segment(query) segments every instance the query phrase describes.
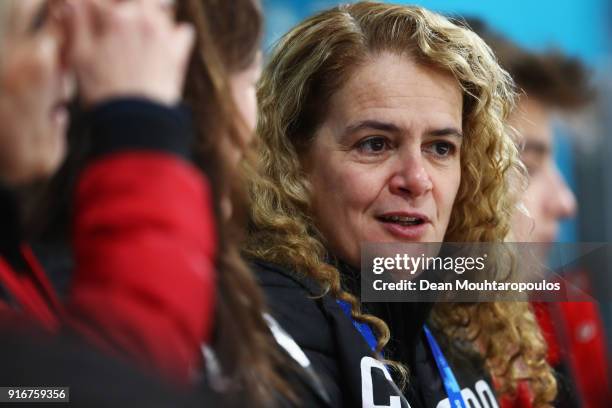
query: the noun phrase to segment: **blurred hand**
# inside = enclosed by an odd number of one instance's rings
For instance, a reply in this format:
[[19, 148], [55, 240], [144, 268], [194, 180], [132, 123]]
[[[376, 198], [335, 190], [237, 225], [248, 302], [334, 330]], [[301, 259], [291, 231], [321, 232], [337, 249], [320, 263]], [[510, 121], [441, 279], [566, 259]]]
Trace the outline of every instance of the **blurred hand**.
[[156, 0], [131, 0], [127, 1], [107, 0], [69, 0], [67, 17], [71, 40], [68, 52], [68, 57], [75, 70], [79, 82], [80, 92], [86, 105], [92, 105], [111, 99], [121, 97], [143, 97], [167, 105], [174, 105], [180, 100], [186, 68], [194, 38], [193, 28], [187, 24], [176, 24], [171, 18], [167, 2]]

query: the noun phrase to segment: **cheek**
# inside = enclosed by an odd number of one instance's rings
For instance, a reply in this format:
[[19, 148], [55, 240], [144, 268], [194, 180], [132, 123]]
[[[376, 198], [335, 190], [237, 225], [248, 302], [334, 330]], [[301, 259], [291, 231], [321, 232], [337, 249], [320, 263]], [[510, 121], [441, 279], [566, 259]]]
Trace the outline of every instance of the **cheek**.
[[225, 136], [220, 139], [220, 152], [222, 156], [230, 165], [233, 168], [237, 167], [242, 157], [243, 152], [241, 148], [237, 147], [237, 145], [231, 141], [229, 137]]
[[533, 216], [536, 211], [537, 213], [537, 206], [534, 204], [538, 201], [536, 195], [539, 189], [537, 185], [537, 181], [532, 178], [528, 187], [525, 191], [523, 195], [522, 202], [525, 208], [528, 212], [530, 216]]
[[546, 181], [537, 175], [531, 178], [530, 183], [523, 196], [522, 203], [527, 214], [516, 211], [512, 219], [513, 224], [512, 229], [518, 240], [525, 241], [538, 241], [541, 233], [544, 222], [542, 207], [543, 191], [543, 184]]
[[551, 198], [549, 197], [554, 197], [554, 191], [549, 191], [552, 184], [552, 180], [542, 173], [539, 173], [532, 177], [528, 188], [525, 193], [525, 200], [526, 206], [532, 215], [539, 215], [546, 200]]
[[381, 183], [379, 174], [375, 171], [365, 169], [350, 163], [338, 163], [332, 159], [320, 160], [311, 180], [313, 194], [319, 207], [327, 208], [327, 212], [348, 218], [351, 224], [359, 222], [358, 218], [368, 210], [377, 197]]
[[32, 64], [20, 55], [7, 62], [2, 70], [2, 91], [7, 94], [16, 97], [24, 93], [28, 87], [34, 87], [31, 85], [38, 83], [40, 75]]
[[436, 173], [433, 181], [437, 208], [440, 218], [448, 221], [461, 183], [461, 169], [459, 163], [456, 163], [450, 168]]
[[22, 99], [25, 97], [31, 97], [35, 95], [37, 100], [42, 101], [50, 94], [61, 81], [61, 77], [56, 65], [54, 49], [54, 45], [47, 41], [35, 45], [29, 44], [25, 44], [15, 45], [16, 48], [5, 61], [5, 65], [2, 71], [2, 89], [9, 94], [18, 99]]
[[254, 86], [243, 80], [232, 80], [232, 92], [235, 104], [241, 116], [247, 127], [249, 132], [253, 132], [256, 126], [257, 108], [256, 91]]
[[[514, 213], [511, 220], [511, 230], [513, 237], [511, 237], [519, 242], [529, 242], [533, 238], [532, 235], [534, 226], [533, 215], [530, 210], [524, 202], [523, 208], [517, 208]], [[527, 212], [526, 214], [524, 211], [525, 209]]]
[[334, 160], [323, 161], [310, 176], [314, 218], [319, 229], [328, 241], [329, 249], [347, 262], [354, 265], [359, 265], [359, 243], [372, 236], [372, 226], [368, 221], [368, 211], [378, 195], [373, 186], [377, 185], [371, 174], [353, 167], [349, 164], [330, 165]]

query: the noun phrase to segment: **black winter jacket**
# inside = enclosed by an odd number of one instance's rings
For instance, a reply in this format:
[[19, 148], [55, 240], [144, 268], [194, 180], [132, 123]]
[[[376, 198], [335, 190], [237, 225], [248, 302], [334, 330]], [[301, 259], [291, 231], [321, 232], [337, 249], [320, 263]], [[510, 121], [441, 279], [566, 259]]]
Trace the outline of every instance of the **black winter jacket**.
[[[424, 335], [423, 328], [433, 304], [415, 303], [391, 303], [363, 304], [363, 311], [386, 320], [393, 336], [384, 351], [384, 357], [404, 364], [411, 370], [407, 385], [401, 393], [393, 378], [373, 353], [367, 343], [335, 300], [329, 295], [321, 296], [322, 290], [316, 282], [273, 264], [261, 261], [253, 261], [251, 265], [267, 297], [268, 304], [272, 314], [303, 349], [325, 385], [335, 407], [422, 407], [443, 408], [451, 406], [434, 359]], [[496, 399], [490, 379], [478, 357], [465, 351], [470, 348], [446, 341], [441, 334], [433, 331], [462, 389], [462, 395], [468, 407], [497, 408], [499, 404]], [[344, 266], [340, 266], [344, 285], [352, 294], [358, 281], [358, 274]]]

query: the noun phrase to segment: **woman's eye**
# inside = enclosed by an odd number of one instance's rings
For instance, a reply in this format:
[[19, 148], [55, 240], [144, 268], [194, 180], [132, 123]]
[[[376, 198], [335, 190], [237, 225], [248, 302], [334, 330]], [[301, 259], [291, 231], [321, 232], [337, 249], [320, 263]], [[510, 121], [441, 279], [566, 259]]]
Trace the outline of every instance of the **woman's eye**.
[[357, 148], [362, 152], [368, 154], [373, 154], [380, 153], [386, 150], [388, 146], [387, 140], [383, 137], [371, 137], [366, 139], [359, 142]]
[[427, 149], [432, 153], [440, 157], [447, 157], [451, 156], [456, 152], [456, 148], [454, 144], [449, 142], [441, 141], [439, 142], [435, 142], [429, 145]]
[[541, 161], [533, 160], [533, 158], [522, 158], [523, 162], [530, 178], [537, 174], [540, 169], [542, 168], [543, 164]]
[[35, 33], [39, 31], [46, 25], [49, 20], [50, 15], [50, 11], [48, 2], [44, 2], [31, 18], [30, 23], [28, 28], [31, 33]]

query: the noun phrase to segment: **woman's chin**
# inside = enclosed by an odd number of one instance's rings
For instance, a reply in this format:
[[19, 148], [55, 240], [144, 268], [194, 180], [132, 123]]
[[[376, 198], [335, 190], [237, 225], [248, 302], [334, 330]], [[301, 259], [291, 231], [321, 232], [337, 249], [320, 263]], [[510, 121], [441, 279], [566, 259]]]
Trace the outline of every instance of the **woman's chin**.
[[67, 144], [65, 131], [58, 129], [53, 136], [53, 140], [42, 153], [41, 163], [44, 163], [39, 174], [43, 178], [48, 178], [54, 175], [63, 163], [66, 157], [67, 151]]

